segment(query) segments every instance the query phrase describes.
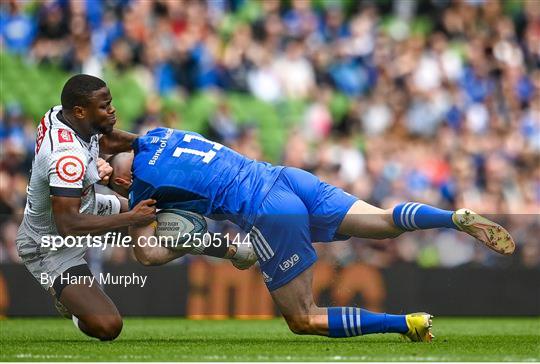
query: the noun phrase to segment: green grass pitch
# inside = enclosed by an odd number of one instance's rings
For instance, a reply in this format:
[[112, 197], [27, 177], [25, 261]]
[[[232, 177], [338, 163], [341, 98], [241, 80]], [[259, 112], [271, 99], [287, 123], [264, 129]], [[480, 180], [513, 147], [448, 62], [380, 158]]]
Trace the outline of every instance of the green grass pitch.
[[345, 339], [330, 339], [322, 337], [292, 335], [282, 319], [254, 321], [246, 320], [197, 321], [174, 318], [125, 318], [123, 333], [116, 341], [102, 343], [88, 338], [75, 330], [70, 320], [52, 318], [0, 320], [0, 360], [5, 361], [540, 361], [540, 318], [434, 318], [434, 333], [436, 337], [432, 344], [403, 342], [396, 334], [374, 335]]

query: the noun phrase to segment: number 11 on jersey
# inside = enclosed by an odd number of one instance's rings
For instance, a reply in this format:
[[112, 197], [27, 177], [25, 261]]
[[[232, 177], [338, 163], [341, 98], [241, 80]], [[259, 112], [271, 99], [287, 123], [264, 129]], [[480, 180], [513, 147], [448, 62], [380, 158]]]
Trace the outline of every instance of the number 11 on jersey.
[[182, 153], [186, 153], [195, 155], [203, 157], [202, 161], [205, 163], [209, 163], [215, 156], [217, 151], [219, 151], [223, 146], [220, 144], [206, 139], [197, 135], [185, 134], [183, 140], [185, 142], [190, 143], [193, 139], [205, 142], [212, 145], [212, 149], [206, 152], [194, 149], [177, 147], [173, 153], [173, 157], [180, 157]]

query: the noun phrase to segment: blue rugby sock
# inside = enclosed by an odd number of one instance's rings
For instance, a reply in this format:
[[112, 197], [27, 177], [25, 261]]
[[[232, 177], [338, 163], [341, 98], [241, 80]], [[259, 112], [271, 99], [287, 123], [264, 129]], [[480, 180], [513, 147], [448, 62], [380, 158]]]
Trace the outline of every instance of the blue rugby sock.
[[328, 315], [328, 322], [329, 336], [337, 338], [362, 335], [376, 333], [406, 333], [408, 329], [406, 322], [405, 315], [392, 315], [384, 313], [374, 313], [367, 310], [353, 307], [331, 307], [327, 309]]
[[395, 225], [401, 229], [410, 231], [415, 230], [438, 228], [457, 228], [452, 219], [453, 211], [444, 210], [431, 206], [419, 203], [407, 202], [396, 206], [393, 211], [393, 220]]

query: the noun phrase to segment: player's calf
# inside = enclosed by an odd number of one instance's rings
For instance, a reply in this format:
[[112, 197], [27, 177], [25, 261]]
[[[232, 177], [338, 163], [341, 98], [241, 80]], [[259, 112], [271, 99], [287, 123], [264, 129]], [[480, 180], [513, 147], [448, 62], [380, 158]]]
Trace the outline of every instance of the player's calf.
[[392, 211], [392, 218], [395, 225], [403, 231], [410, 231], [437, 228], [450, 228], [457, 229], [457, 227], [452, 219], [453, 211], [445, 210], [421, 203], [411, 202], [407, 202], [396, 205]]
[[[353, 307], [338, 307], [320, 308], [316, 307], [310, 314], [296, 315], [288, 315], [284, 316], [289, 327], [292, 332], [299, 335], [320, 335], [335, 338], [342, 338], [379, 333], [399, 333], [413, 341], [419, 341], [430, 342], [433, 337], [431, 330], [431, 315], [424, 313], [405, 315], [395, 315], [384, 313], [376, 313], [364, 309]], [[321, 311], [327, 313], [321, 315]]]
[[378, 239], [395, 238], [404, 232], [437, 228], [449, 228], [466, 232], [477, 239], [489, 248], [499, 253], [506, 255], [512, 254], [515, 249], [515, 243], [508, 231], [498, 224], [467, 209], [462, 209], [455, 211], [440, 209], [426, 204], [415, 202], [403, 202], [391, 209], [383, 210], [358, 199], [347, 213], [340, 226], [338, 232], [342, 234], [362, 238], [371, 238]]
[[311, 314], [290, 316], [284, 316], [290, 331], [298, 335], [313, 335], [328, 336], [326, 325], [326, 316], [318, 313]]
[[303, 335], [309, 334], [327, 336], [335, 338], [342, 338], [377, 333], [397, 333], [402, 334], [414, 341], [431, 341], [431, 318], [430, 314], [408, 315], [394, 315], [383, 313], [377, 313], [355, 307], [336, 307], [322, 308], [315, 305], [312, 292], [313, 270], [311, 266], [287, 284], [271, 292], [272, 298], [280, 310], [292, 332]]
[[406, 315], [393, 315], [385, 313], [376, 313], [363, 309], [355, 307], [328, 307], [328, 336], [337, 338], [363, 335], [377, 333], [399, 333], [403, 334], [407, 333], [409, 329], [407, 324]]
[[285, 317], [288, 326], [291, 331], [296, 334], [301, 335], [312, 334], [316, 331], [316, 327], [315, 322], [310, 315], [300, 315], [298, 316], [290, 317]]
[[327, 327], [326, 309], [317, 307], [312, 301], [310, 302], [305, 302], [301, 306], [299, 310], [292, 310], [290, 311], [282, 310], [285, 319], [290, 330], [294, 333], [300, 335], [327, 335], [326, 325]]

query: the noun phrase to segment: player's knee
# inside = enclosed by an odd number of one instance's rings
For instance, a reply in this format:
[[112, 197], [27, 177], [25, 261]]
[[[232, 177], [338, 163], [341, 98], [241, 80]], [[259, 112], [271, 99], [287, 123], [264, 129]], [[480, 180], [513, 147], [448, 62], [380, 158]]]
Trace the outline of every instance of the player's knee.
[[122, 330], [123, 324], [121, 317], [117, 315], [118, 316], [113, 316], [101, 317], [94, 321], [91, 326], [93, 335], [102, 341], [110, 341], [116, 339], [120, 334]]
[[116, 339], [120, 334], [122, 330], [123, 326], [122, 320], [118, 315], [113, 318], [106, 321], [102, 327], [101, 334], [99, 338], [103, 341], [108, 341]]
[[286, 320], [290, 330], [294, 333], [299, 335], [312, 334], [314, 331], [314, 327], [312, 317], [311, 315], [299, 315], [292, 317], [287, 317]]

